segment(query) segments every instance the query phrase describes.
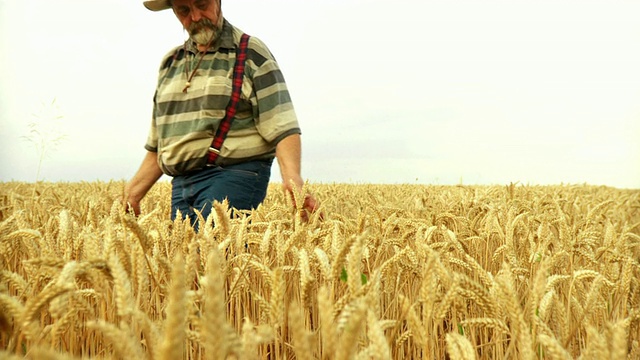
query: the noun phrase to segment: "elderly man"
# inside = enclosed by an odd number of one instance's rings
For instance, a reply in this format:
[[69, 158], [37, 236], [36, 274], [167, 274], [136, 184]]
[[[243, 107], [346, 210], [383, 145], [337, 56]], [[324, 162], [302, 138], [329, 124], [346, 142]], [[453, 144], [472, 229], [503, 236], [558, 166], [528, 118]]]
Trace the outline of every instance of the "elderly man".
[[[173, 49], [162, 59], [154, 101], [152, 122], [145, 147], [147, 152], [138, 171], [126, 186], [124, 200], [129, 210], [139, 215], [141, 200], [163, 173], [172, 177], [172, 220], [180, 210], [183, 218], [189, 215], [192, 224], [196, 225], [196, 209], [206, 218], [210, 212], [213, 201], [228, 199], [230, 206], [235, 209], [248, 210], [256, 208], [265, 198], [273, 160], [277, 157], [285, 190], [290, 194], [302, 189], [300, 129], [283, 76], [276, 61], [264, 43], [254, 37], [250, 37], [232, 25], [223, 17], [219, 0], [151, 0], [143, 3], [151, 11], [171, 9], [190, 36], [184, 44]], [[316, 199], [310, 194], [305, 194], [303, 216], [317, 208]]]

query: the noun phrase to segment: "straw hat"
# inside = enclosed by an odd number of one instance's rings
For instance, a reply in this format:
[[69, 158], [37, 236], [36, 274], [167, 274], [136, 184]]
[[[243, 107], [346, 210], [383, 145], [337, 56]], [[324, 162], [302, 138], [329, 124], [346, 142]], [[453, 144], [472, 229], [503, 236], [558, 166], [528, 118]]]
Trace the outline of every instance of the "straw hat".
[[169, 0], [151, 0], [147, 1], [142, 2], [146, 8], [150, 10], [155, 11], [165, 10], [171, 8], [171, 1]]

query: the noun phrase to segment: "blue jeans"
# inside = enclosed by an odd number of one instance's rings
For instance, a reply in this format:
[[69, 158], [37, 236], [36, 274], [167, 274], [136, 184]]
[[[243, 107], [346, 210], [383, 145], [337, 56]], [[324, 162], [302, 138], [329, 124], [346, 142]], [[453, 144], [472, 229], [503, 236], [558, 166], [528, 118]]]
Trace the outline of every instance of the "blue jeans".
[[265, 198], [270, 177], [272, 160], [256, 160], [228, 166], [205, 167], [204, 169], [186, 175], [176, 176], [172, 179], [171, 217], [174, 221], [180, 209], [182, 220], [189, 216], [192, 226], [197, 229], [197, 216], [194, 210], [199, 210], [205, 219], [209, 216], [214, 201], [222, 202], [224, 199], [228, 199], [229, 207], [238, 210], [251, 210], [256, 208]]

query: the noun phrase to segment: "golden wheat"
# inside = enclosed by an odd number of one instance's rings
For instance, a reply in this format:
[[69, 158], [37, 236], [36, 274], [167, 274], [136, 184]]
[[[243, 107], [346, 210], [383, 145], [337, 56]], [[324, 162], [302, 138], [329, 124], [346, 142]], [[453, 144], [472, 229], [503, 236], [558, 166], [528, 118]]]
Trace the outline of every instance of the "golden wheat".
[[585, 359], [633, 359], [640, 354], [640, 191], [590, 186], [458, 186], [305, 184], [322, 202], [323, 219], [314, 214], [306, 224], [301, 211], [291, 212], [293, 202], [300, 206], [301, 194], [290, 198], [274, 183], [264, 203], [252, 212], [233, 212], [226, 202], [214, 203], [211, 217], [198, 216], [199, 233], [185, 220], [170, 220], [170, 184], [158, 183], [142, 202], [142, 217], [125, 214], [120, 201], [125, 183], [0, 183], [0, 347], [1, 358], [82, 359], [94, 358], [189, 359], [436, 359], [578, 358]]

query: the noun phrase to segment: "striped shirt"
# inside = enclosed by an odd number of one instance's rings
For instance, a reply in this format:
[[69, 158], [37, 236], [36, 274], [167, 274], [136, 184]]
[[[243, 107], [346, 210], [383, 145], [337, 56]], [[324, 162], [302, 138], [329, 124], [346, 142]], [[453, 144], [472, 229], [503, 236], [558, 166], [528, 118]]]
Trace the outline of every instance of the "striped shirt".
[[[158, 154], [158, 163], [164, 173], [171, 176], [181, 175], [205, 167], [207, 152], [217, 128], [224, 116], [231, 94], [233, 70], [236, 54], [242, 32], [224, 19], [223, 31], [205, 55], [191, 81], [187, 93], [183, 92], [188, 76], [185, 70], [185, 63], [190, 75], [201, 57], [193, 43], [189, 42], [185, 50], [184, 46], [176, 47], [165, 56], [161, 64], [154, 102], [152, 123], [145, 149]], [[278, 142], [289, 135], [301, 133], [298, 122], [283, 76], [276, 61], [264, 43], [255, 37], [251, 37], [248, 46], [241, 97], [236, 115], [216, 163], [220, 165], [228, 165], [251, 160], [269, 160], [275, 158], [275, 148]]]

